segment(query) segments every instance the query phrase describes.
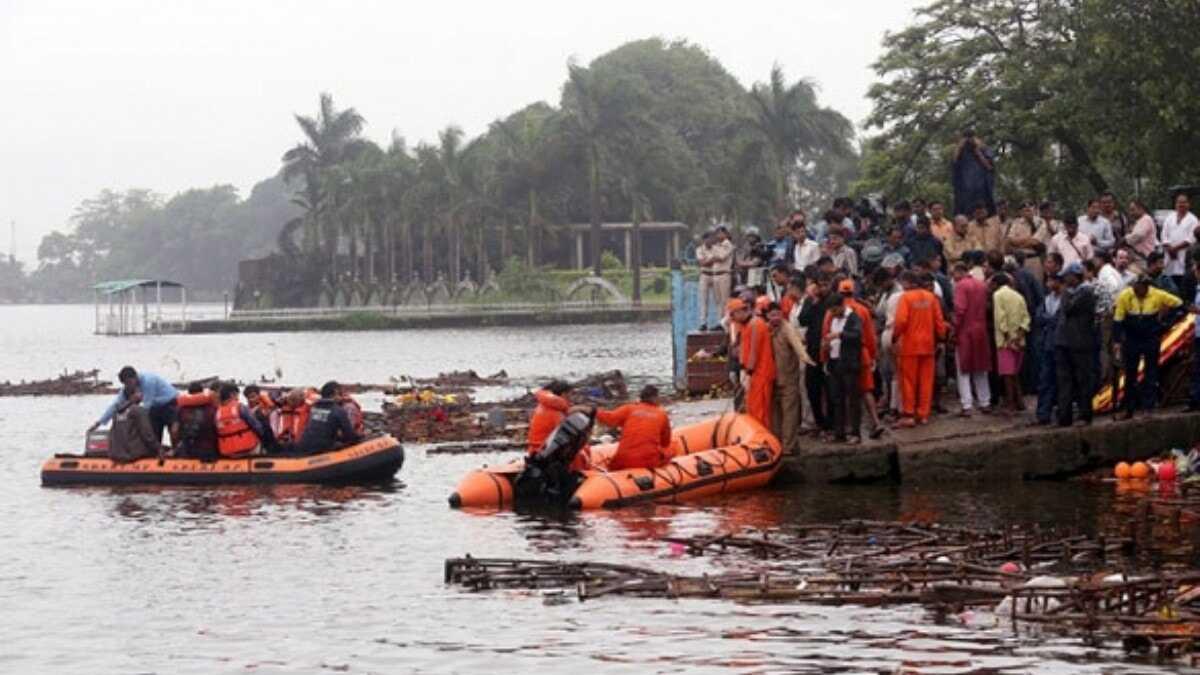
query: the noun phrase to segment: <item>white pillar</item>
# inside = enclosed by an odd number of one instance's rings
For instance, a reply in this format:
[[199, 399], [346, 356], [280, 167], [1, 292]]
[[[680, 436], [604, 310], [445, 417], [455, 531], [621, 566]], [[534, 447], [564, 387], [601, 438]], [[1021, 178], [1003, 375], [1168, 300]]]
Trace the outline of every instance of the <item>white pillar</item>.
[[576, 268], [580, 270], [584, 269], [583, 244], [583, 236], [582, 231], [576, 231]]
[[626, 270], [632, 270], [632, 230], [626, 230], [624, 234], [624, 259]]

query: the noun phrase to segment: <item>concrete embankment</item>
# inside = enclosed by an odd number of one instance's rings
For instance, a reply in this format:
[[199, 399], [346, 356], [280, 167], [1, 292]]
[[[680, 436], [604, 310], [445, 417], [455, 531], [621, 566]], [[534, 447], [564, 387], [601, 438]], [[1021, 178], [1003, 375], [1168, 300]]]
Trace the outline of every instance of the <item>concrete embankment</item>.
[[857, 446], [813, 444], [811, 437], [798, 453], [787, 458], [778, 480], [784, 483], [867, 483], [882, 482], [927, 483], [1037, 480], [1066, 478], [1123, 461], [1146, 459], [1173, 447], [1188, 448], [1200, 438], [1200, 416], [1175, 409], [1116, 423], [1110, 416], [1098, 417], [1093, 425], [1067, 428], [1028, 427], [1023, 420], [998, 416], [979, 416], [969, 419], [944, 417], [925, 427], [888, 433], [882, 440]]
[[514, 310], [504, 311], [464, 311], [452, 313], [412, 313], [362, 312], [328, 316], [314, 316], [234, 317], [223, 319], [190, 321], [182, 332], [191, 333], [231, 333], [427, 329], [554, 325], [567, 325], [666, 321], [670, 315], [670, 309], [658, 306], [609, 308], [601, 305], [587, 308]]

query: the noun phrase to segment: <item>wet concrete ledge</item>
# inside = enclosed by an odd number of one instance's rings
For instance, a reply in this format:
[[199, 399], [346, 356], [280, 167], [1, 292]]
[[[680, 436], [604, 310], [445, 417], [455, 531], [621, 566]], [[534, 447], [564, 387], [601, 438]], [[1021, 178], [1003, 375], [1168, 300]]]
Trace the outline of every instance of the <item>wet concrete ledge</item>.
[[182, 332], [198, 334], [227, 333], [381, 330], [412, 330], [423, 329], [553, 325], [571, 325], [667, 321], [670, 316], [670, 308], [654, 307], [632, 308], [598, 308], [545, 311], [533, 310], [518, 310], [498, 312], [470, 312], [422, 315], [412, 314], [392, 315], [385, 313], [360, 313], [328, 317], [262, 318], [238, 318], [190, 321]]
[[1110, 416], [1098, 418], [1091, 427], [1027, 427], [1025, 420], [991, 417], [939, 420], [926, 427], [893, 432], [880, 441], [857, 446], [835, 445], [811, 445], [786, 458], [778, 480], [782, 483], [870, 483], [893, 482], [912, 483], [1047, 480], [1067, 478], [1121, 461], [1143, 460], [1175, 447], [1188, 448], [1200, 438], [1200, 414], [1189, 414], [1176, 409], [1115, 423]]

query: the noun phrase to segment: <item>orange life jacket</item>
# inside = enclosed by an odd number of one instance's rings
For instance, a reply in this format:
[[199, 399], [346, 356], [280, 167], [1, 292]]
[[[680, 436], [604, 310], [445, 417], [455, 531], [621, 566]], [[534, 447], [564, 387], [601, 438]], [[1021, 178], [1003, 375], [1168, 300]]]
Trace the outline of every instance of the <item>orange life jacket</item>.
[[307, 424], [312, 404], [307, 400], [296, 407], [285, 404], [278, 409], [278, 427], [274, 429], [277, 440], [281, 443], [293, 443], [299, 441]]
[[235, 398], [218, 407], [216, 419], [218, 450], [222, 456], [231, 457], [243, 455], [256, 449], [260, 443], [258, 437], [250, 426], [240, 416], [240, 401]]

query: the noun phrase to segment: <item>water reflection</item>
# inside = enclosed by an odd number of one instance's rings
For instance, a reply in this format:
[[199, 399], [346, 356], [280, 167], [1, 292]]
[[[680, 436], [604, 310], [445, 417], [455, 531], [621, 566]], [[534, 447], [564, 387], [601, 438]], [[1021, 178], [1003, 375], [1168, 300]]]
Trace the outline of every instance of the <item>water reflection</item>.
[[191, 487], [147, 486], [109, 488], [84, 488], [66, 492], [91, 498], [97, 495], [110, 497], [111, 513], [122, 518], [145, 522], [151, 521], [164, 523], [176, 520], [185, 521], [192, 527], [229, 518], [265, 517], [282, 520], [291, 520], [298, 524], [317, 522], [306, 518], [291, 518], [292, 513], [324, 518], [336, 517], [372, 504], [383, 505], [391, 495], [403, 490], [404, 483], [396, 481], [372, 486], [266, 485], [211, 488]]

